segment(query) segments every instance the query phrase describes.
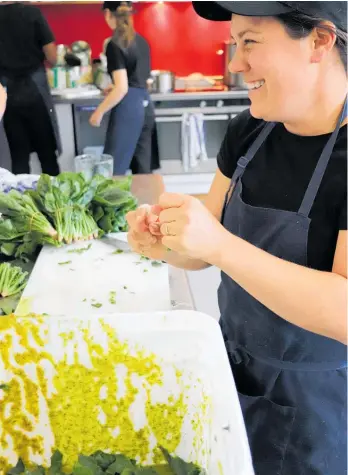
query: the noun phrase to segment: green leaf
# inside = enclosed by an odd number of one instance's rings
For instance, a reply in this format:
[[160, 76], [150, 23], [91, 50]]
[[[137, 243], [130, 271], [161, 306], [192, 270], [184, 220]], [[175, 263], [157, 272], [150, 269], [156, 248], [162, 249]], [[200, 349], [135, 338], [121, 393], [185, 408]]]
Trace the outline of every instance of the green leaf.
[[52, 456], [51, 459], [51, 466], [48, 470], [48, 475], [64, 475], [64, 472], [62, 471], [63, 461], [63, 457], [62, 453], [58, 450], [56, 450]]
[[123, 473], [127, 468], [128, 469], [132, 470], [131, 474], [132, 473], [134, 468], [135, 468], [133, 464], [129, 458], [123, 455], [119, 454], [120, 455], [116, 455], [116, 459], [114, 463], [108, 467], [104, 474], [108, 475], [123, 474]]
[[81, 455], [80, 455], [77, 462], [74, 467], [72, 475], [103, 475], [103, 470], [99, 467], [97, 463], [92, 457], [88, 457]]
[[115, 455], [103, 453], [102, 451], [98, 451], [91, 455], [91, 457], [97, 464], [101, 469], [105, 471], [110, 465], [114, 463], [116, 459]]
[[97, 308], [98, 309], [102, 307], [102, 304], [100, 303], [93, 303], [95, 304], [91, 304], [91, 306]]
[[8, 471], [7, 474], [8, 475], [20, 475], [24, 473], [25, 469], [25, 467], [23, 461], [20, 459], [19, 459], [16, 466]]
[[175, 475], [203, 475], [202, 470], [197, 466], [191, 463], [188, 463], [178, 457], [171, 456], [167, 450], [162, 447], [160, 447], [165, 459]]
[[78, 249], [69, 250], [68, 253], [73, 254], [83, 254], [83, 253], [88, 251], [90, 248], [91, 250], [92, 244], [89, 244], [87, 247]]
[[27, 283], [28, 272], [23, 272], [21, 268], [17, 266], [13, 266], [9, 263], [2, 263], [0, 266], [0, 294], [2, 297], [6, 297], [14, 295], [22, 291]]
[[0, 390], [7, 391], [10, 389], [9, 385], [5, 384], [0, 384]]

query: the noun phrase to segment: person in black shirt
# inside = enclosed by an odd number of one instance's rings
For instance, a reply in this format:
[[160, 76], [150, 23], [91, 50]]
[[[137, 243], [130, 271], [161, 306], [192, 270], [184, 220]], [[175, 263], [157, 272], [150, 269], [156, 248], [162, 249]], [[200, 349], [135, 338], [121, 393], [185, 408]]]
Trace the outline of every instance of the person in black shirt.
[[[156, 207], [141, 208], [128, 215], [130, 245], [134, 251], [185, 269], [196, 270], [212, 265], [222, 270], [218, 297], [221, 316], [220, 324], [240, 400], [256, 475], [326, 475], [347, 473], [347, 130], [347, 2], [233, 2], [197, 2], [192, 3], [200, 16], [212, 20], [231, 20], [231, 35], [236, 47], [230, 66], [232, 73], [241, 73], [249, 90], [250, 108], [231, 122], [217, 159], [218, 169], [205, 205], [193, 197], [175, 194], [164, 194]], [[241, 471], [248, 471], [248, 459]]]
[[105, 114], [111, 110], [111, 114], [107, 131], [104, 153], [114, 156], [114, 175], [124, 175], [129, 168], [144, 124], [145, 110], [145, 105], [149, 98], [148, 92], [143, 86], [138, 78], [137, 69], [138, 54], [132, 17], [132, 10], [127, 2], [104, 2], [103, 7], [106, 21], [110, 28], [114, 30], [114, 34], [106, 49], [107, 64], [108, 70], [113, 82], [113, 86], [103, 101], [92, 115], [90, 119], [90, 125], [99, 127]]
[[31, 152], [36, 152], [41, 163], [42, 171], [51, 175], [57, 175], [59, 171], [57, 156], [61, 151], [60, 137], [57, 120], [51, 97], [44, 66], [45, 59], [53, 66], [56, 62], [56, 49], [54, 37], [45, 19], [37, 7], [16, 2], [5, 2], [0, 4], [0, 82], [7, 90], [7, 106], [4, 118], [4, 125], [11, 152], [13, 174], [30, 173], [29, 160]]

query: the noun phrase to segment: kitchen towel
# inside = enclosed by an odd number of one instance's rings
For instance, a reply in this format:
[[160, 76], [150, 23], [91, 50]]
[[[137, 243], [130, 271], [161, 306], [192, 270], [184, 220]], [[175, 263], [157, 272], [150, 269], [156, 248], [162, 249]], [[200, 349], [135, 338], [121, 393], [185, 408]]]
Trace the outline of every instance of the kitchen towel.
[[201, 113], [185, 113], [182, 117], [181, 142], [182, 152], [182, 160], [184, 171], [197, 167], [200, 161], [208, 160], [205, 143], [204, 124], [204, 115]]

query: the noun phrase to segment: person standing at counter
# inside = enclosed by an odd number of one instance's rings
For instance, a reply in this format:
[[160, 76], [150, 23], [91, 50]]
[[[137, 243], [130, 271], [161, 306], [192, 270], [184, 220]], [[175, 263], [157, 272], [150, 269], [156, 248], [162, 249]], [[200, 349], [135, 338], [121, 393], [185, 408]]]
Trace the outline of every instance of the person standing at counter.
[[137, 72], [138, 52], [135, 40], [135, 34], [132, 16], [132, 9], [128, 2], [112, 2], [104, 2], [103, 6], [106, 23], [115, 33], [107, 45], [106, 52], [108, 70], [113, 82], [113, 86], [90, 118], [90, 125], [99, 127], [105, 114], [111, 110], [110, 118], [107, 131], [104, 153], [112, 155], [114, 159], [114, 175], [124, 175], [129, 168], [140, 136], [143, 128], [145, 115], [145, 101], [149, 100], [149, 95], [146, 89], [140, 83]]
[[46, 60], [53, 67], [56, 63], [56, 49], [54, 36], [40, 10], [35, 6], [14, 2], [1, 2], [0, 7], [0, 82], [7, 90], [7, 105], [4, 117], [4, 126], [11, 153], [12, 169], [13, 174], [30, 173], [30, 168], [29, 164], [31, 152], [37, 152], [43, 172], [53, 176], [59, 174], [59, 168], [57, 157], [61, 152], [61, 147], [58, 124], [47, 79], [44, 63]]
[[222, 280], [218, 293], [221, 318], [220, 322], [238, 391], [257, 475], [343, 475], [347, 473], [347, 50], [347, 2], [235, 2], [192, 2], [199, 15], [209, 20], [231, 20], [231, 36], [237, 47], [229, 70], [242, 74], [249, 90], [251, 107], [232, 120], [218, 157], [218, 169], [205, 205], [193, 197], [165, 193], [156, 207], [141, 208], [128, 215], [130, 245], [134, 251], [184, 269], [197, 270], [211, 265], [222, 269]]

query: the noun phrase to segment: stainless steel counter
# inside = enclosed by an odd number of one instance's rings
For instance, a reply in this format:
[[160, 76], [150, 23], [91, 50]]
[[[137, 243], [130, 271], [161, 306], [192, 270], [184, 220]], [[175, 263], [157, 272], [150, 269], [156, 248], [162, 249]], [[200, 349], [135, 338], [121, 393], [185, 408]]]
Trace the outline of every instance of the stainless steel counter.
[[[171, 101], [215, 99], [219, 100], [228, 99], [248, 99], [248, 91], [240, 89], [240, 90], [223, 91], [205, 92], [192, 92], [157, 94], [151, 94], [151, 97], [154, 102]], [[90, 104], [92, 105], [97, 104], [101, 101], [102, 97], [83, 97], [67, 98], [63, 96], [54, 96], [53, 99], [56, 104]]]

